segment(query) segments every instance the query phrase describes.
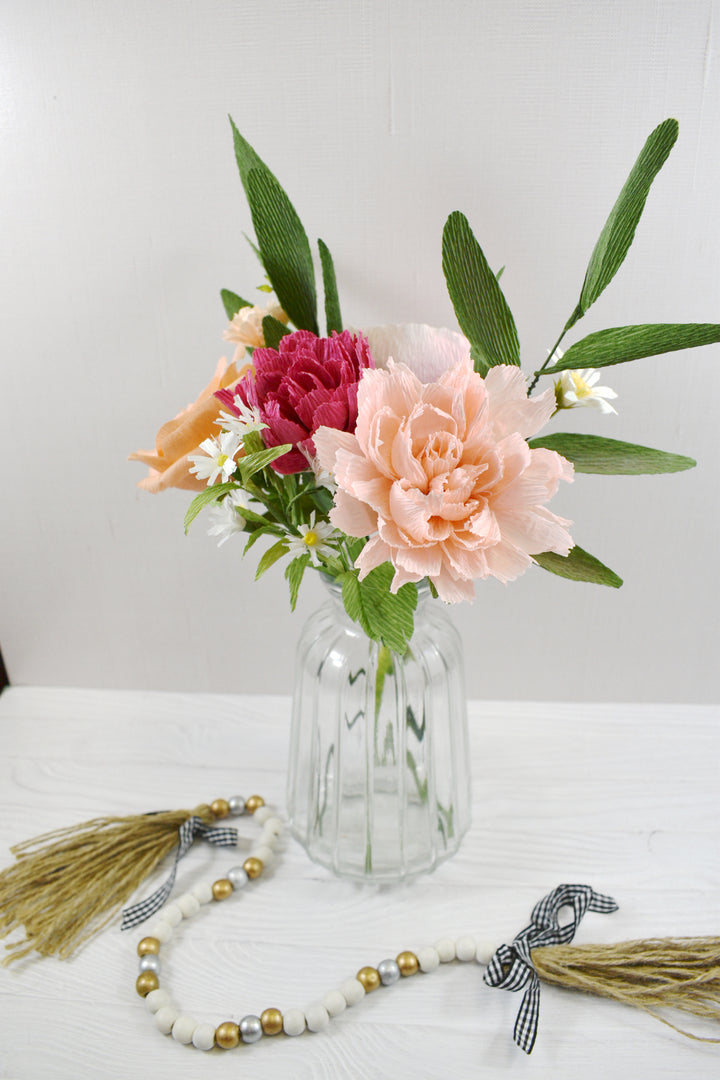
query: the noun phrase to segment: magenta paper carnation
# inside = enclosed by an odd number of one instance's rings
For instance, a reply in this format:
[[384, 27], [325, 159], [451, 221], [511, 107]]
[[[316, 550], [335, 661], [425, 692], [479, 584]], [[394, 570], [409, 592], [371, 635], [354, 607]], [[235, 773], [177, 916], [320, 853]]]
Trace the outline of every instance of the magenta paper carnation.
[[219, 391], [217, 395], [232, 412], [238, 413], [232, 400], [236, 393], [246, 405], [257, 408], [267, 428], [261, 433], [268, 448], [290, 442], [294, 449], [277, 459], [271, 466], [280, 474], [293, 474], [309, 468], [306, 454], [316, 455], [312, 435], [321, 426], [348, 432], [354, 431], [357, 418], [358, 381], [365, 370], [374, 366], [366, 339], [361, 335], [344, 331], [329, 338], [320, 338], [308, 331], [300, 330], [282, 337], [277, 350], [265, 347], [255, 349], [252, 359], [253, 370], [231, 391]]
[[331, 522], [350, 536], [370, 538], [356, 562], [361, 577], [389, 559], [396, 568], [391, 591], [428, 576], [445, 602], [474, 598], [473, 580], [493, 576], [505, 583], [516, 578], [532, 563], [531, 555], [551, 551], [566, 556], [574, 544], [566, 528], [570, 524], [544, 508], [562, 479], [572, 480], [572, 465], [554, 451], [529, 448], [526, 441], [546, 423], [555, 407], [552, 389], [533, 399], [527, 398], [525, 378], [517, 367], [493, 366], [485, 379], [475, 373], [469, 360], [462, 360], [434, 382], [423, 384], [403, 363], [365, 373], [359, 388], [357, 425], [354, 434], [325, 428], [314, 434], [320, 464], [334, 474], [338, 485]]

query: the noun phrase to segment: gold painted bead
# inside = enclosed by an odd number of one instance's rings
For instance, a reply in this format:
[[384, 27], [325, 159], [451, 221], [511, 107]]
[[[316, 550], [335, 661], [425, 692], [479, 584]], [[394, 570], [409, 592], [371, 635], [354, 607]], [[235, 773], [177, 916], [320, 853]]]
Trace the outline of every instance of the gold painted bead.
[[215, 1031], [215, 1038], [216, 1044], [224, 1049], [231, 1049], [237, 1046], [240, 1041], [240, 1033], [238, 1025], [233, 1022], [229, 1021], [220, 1024]]
[[366, 992], [369, 993], [378, 988], [381, 984], [380, 976], [377, 970], [369, 965], [360, 969], [357, 973], [356, 978], [363, 986]]
[[215, 817], [221, 819], [226, 817], [229, 815], [230, 809], [228, 801], [224, 799], [215, 799], [210, 805], [210, 810]]
[[412, 951], [403, 951], [397, 955], [396, 959], [401, 975], [407, 977], [416, 974], [419, 969], [419, 962], [417, 957]]
[[266, 803], [261, 795], [251, 795], [245, 802], [245, 808], [248, 813], [253, 814], [258, 809]]
[[256, 879], [262, 873], [263, 867], [262, 861], [256, 857], [250, 856], [245, 861], [243, 864], [244, 869], [250, 879]]
[[263, 1031], [265, 1035], [275, 1035], [280, 1033], [283, 1029], [283, 1017], [281, 1012], [275, 1008], [268, 1008], [262, 1012], [260, 1018]]
[[154, 990], [158, 989], [159, 985], [158, 975], [152, 971], [143, 971], [138, 977], [136, 981], [136, 991], [141, 997], [145, 997], [149, 993]]
[[158, 954], [160, 950], [160, 942], [157, 938], [151, 937], [145, 937], [138, 943], [137, 950], [138, 956], [143, 956], [149, 954]]
[[220, 901], [228, 898], [234, 892], [234, 887], [229, 879], [217, 879], [212, 885], [212, 890], [215, 901]]

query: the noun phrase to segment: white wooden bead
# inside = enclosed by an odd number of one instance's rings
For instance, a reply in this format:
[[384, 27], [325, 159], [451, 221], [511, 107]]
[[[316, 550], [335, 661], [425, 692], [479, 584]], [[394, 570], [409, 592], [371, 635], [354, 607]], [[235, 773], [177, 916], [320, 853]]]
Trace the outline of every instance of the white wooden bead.
[[300, 1009], [291, 1009], [283, 1012], [283, 1029], [286, 1035], [291, 1036], [296, 1036], [301, 1034], [305, 1029], [305, 1015]]
[[186, 1014], [182, 1014], [177, 1019], [173, 1025], [171, 1033], [173, 1038], [180, 1043], [186, 1045], [190, 1044], [192, 1040], [194, 1032], [197, 1026], [197, 1021], [192, 1017]]
[[364, 997], [366, 992], [362, 984], [355, 978], [351, 978], [344, 981], [339, 989], [349, 1006], [359, 1003]]
[[164, 1034], [169, 1034], [175, 1022], [178, 1018], [180, 1014], [178, 1009], [173, 1004], [162, 1006], [155, 1015], [155, 1023], [159, 1030]]
[[455, 942], [448, 938], [442, 938], [434, 943], [434, 948], [438, 953], [441, 963], [452, 962], [455, 958]]
[[480, 940], [477, 945], [476, 954], [476, 961], [480, 964], [487, 966], [497, 948], [487, 940]]
[[455, 946], [455, 950], [457, 959], [464, 962], [475, 960], [476, 956], [477, 946], [476, 940], [471, 935], [464, 935], [457, 939]]
[[183, 918], [183, 913], [175, 901], [164, 906], [161, 914], [163, 920], [168, 922], [173, 927], [179, 925]]
[[305, 1019], [308, 1030], [314, 1032], [318, 1032], [327, 1028], [329, 1024], [329, 1015], [327, 1010], [322, 1003], [315, 1003], [308, 1008], [305, 1013]]
[[331, 1018], [343, 1012], [347, 1006], [347, 1002], [342, 993], [338, 990], [331, 990], [324, 995], [322, 1003]]
[[152, 991], [145, 996], [144, 1001], [147, 1009], [152, 1013], [157, 1013], [159, 1009], [171, 1003], [170, 995], [166, 989], [161, 988]]
[[266, 827], [262, 831], [259, 840], [259, 844], [274, 849], [278, 840], [278, 834]]
[[259, 859], [263, 864], [263, 866], [269, 866], [274, 860], [274, 853], [271, 848], [264, 845], [259, 845], [251, 851], [250, 856]]
[[274, 814], [273, 809], [267, 805], [263, 805], [256, 810], [253, 815], [254, 820], [258, 822], [259, 825], [264, 825]]
[[199, 900], [190, 892], [186, 892], [177, 899], [176, 903], [182, 914], [186, 918], [192, 917], [199, 911], [200, 905]]
[[190, 892], [198, 901], [201, 905], [211, 902], [213, 898], [212, 888], [210, 883], [206, 881], [201, 881], [192, 886]]
[[211, 1050], [215, 1043], [215, 1028], [212, 1024], [206, 1023], [201, 1023], [195, 1029], [192, 1036], [192, 1043], [194, 1047], [200, 1050], [207, 1051]]
[[440, 963], [440, 956], [436, 948], [429, 946], [416, 951], [416, 955], [421, 969], [424, 973], [429, 973], [437, 969]]
[[272, 831], [277, 837], [282, 833], [284, 825], [282, 820], [276, 816], [268, 817], [264, 824], [264, 830]]
[[171, 939], [173, 932], [173, 928], [170, 923], [162, 919], [160, 919], [148, 928], [147, 936], [156, 937], [162, 944], [166, 943]]

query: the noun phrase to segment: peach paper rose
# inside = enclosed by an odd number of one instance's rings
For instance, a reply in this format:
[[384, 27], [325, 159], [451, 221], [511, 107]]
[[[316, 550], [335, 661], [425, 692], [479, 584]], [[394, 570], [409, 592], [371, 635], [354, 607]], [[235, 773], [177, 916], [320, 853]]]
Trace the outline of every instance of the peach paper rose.
[[366, 370], [359, 385], [357, 426], [354, 434], [322, 427], [314, 437], [320, 464], [334, 474], [338, 487], [330, 519], [337, 528], [354, 537], [371, 537], [355, 563], [362, 577], [389, 559], [395, 568], [392, 591], [428, 576], [445, 602], [474, 598], [473, 580], [493, 576], [505, 583], [517, 577], [533, 562], [531, 556], [548, 550], [566, 556], [574, 544], [565, 526], [571, 524], [544, 508], [562, 480], [573, 479], [572, 465], [554, 451], [529, 448], [525, 439], [535, 434], [551, 416], [555, 406], [552, 389], [534, 398], [527, 398], [525, 380], [518, 367], [496, 366], [483, 379], [466, 359], [456, 364], [436, 381], [423, 384], [407, 366], [389, 361], [387, 370]]
[[154, 494], [169, 488], [179, 488], [196, 491], [206, 489], [207, 483], [190, 473], [189, 455], [199, 452], [199, 448], [204, 439], [217, 434], [220, 430], [216, 422], [223, 406], [214, 395], [217, 390], [224, 388], [232, 388], [249, 369], [249, 364], [240, 369], [223, 358], [219, 362], [214, 376], [195, 401], [173, 419], [164, 424], [157, 433], [155, 451], [140, 450], [129, 455], [129, 460], [137, 460], [148, 466], [150, 471], [137, 485]]

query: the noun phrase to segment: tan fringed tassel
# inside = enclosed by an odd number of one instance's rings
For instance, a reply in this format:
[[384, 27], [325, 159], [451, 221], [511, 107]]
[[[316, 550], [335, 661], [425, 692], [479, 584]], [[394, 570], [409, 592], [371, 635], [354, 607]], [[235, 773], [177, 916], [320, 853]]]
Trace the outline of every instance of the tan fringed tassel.
[[110, 921], [142, 882], [178, 843], [178, 829], [193, 815], [209, 826], [216, 819], [208, 804], [192, 809], [119, 817], [104, 817], [42, 835], [10, 848], [19, 861], [0, 873], [0, 937], [5, 937], [14, 930], [24, 927], [25, 939], [6, 945], [8, 953], [2, 961], [3, 967], [35, 950], [44, 956], [55, 955], [65, 960]]
[[629, 941], [606, 945], [552, 945], [532, 949], [532, 962], [541, 980], [568, 988], [581, 990], [641, 1008], [688, 1038], [717, 1043], [720, 1038], [696, 1035], [677, 1026], [660, 1014], [658, 1009], [671, 1008], [715, 1021], [720, 1020], [720, 937], [680, 937]]

